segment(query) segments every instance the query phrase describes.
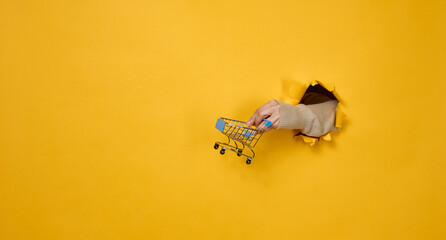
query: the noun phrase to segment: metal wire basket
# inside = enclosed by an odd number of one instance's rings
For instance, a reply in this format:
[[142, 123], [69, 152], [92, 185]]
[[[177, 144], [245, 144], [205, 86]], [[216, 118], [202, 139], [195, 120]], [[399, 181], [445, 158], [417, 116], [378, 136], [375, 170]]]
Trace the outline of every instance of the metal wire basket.
[[[214, 149], [217, 149], [221, 146], [220, 154], [225, 154], [226, 149], [228, 149], [238, 154], [237, 156], [247, 156], [246, 164], [250, 164], [255, 155], [255, 153], [252, 148], [254, 148], [264, 131], [261, 130], [254, 127], [246, 127], [246, 122], [225, 118], [217, 118], [216, 128], [225, 135], [229, 138], [227, 143], [219, 142], [215, 142]], [[244, 149], [249, 149], [252, 154], [244, 153]]]

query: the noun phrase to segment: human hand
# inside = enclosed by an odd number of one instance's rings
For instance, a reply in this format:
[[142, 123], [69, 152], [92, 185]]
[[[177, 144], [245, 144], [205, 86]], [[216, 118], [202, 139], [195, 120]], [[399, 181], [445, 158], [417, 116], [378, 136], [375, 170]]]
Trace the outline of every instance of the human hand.
[[[280, 119], [280, 107], [279, 103], [275, 100], [271, 100], [256, 110], [255, 112], [247, 122], [246, 127], [255, 126], [261, 130], [263, 130], [266, 132], [272, 129], [277, 129], [279, 125]], [[271, 121], [271, 126], [267, 127], [265, 125], [265, 121], [264, 123], [263, 118], [267, 119], [267, 120]]]

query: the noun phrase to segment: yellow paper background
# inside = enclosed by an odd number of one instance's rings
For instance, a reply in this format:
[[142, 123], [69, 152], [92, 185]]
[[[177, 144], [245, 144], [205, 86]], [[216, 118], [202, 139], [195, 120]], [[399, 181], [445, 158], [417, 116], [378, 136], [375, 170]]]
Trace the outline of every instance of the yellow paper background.
[[[441, 1], [106, 1], [10, 1], [0, 0], [0, 239], [446, 239], [446, 162], [444, 146], [446, 117], [445, 4]], [[250, 167], [234, 154], [221, 155], [212, 148], [214, 141], [225, 139], [214, 127], [216, 119], [220, 116], [246, 120], [256, 108], [281, 94], [281, 82], [283, 78], [305, 81], [317, 80], [334, 82], [345, 104], [346, 119], [344, 131], [333, 136], [333, 140], [311, 147], [292, 137], [292, 131], [279, 130], [264, 135], [256, 148], [257, 155]]]

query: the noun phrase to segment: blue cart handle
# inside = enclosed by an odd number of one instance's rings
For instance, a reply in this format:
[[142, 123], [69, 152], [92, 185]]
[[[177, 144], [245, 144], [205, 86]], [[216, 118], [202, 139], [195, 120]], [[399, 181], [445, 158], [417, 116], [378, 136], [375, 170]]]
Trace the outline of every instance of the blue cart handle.
[[272, 123], [272, 122], [264, 118], [263, 117], [263, 121], [265, 121], [265, 125], [266, 127], [270, 127]]

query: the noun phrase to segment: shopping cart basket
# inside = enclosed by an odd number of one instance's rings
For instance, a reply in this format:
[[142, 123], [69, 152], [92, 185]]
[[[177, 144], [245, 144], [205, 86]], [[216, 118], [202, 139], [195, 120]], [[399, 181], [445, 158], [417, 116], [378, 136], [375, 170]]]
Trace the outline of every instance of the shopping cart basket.
[[[246, 127], [246, 122], [239, 121], [225, 118], [217, 118], [216, 128], [225, 135], [229, 138], [227, 143], [219, 142], [215, 142], [214, 149], [217, 149], [221, 146], [220, 154], [225, 154], [226, 149], [228, 149], [238, 154], [237, 156], [247, 156], [246, 164], [250, 164], [255, 155], [255, 153], [252, 148], [254, 148], [264, 131], [261, 130], [254, 127]], [[269, 127], [272, 123], [264, 118], [266, 127]], [[245, 148], [249, 149], [252, 154], [244, 153]]]

